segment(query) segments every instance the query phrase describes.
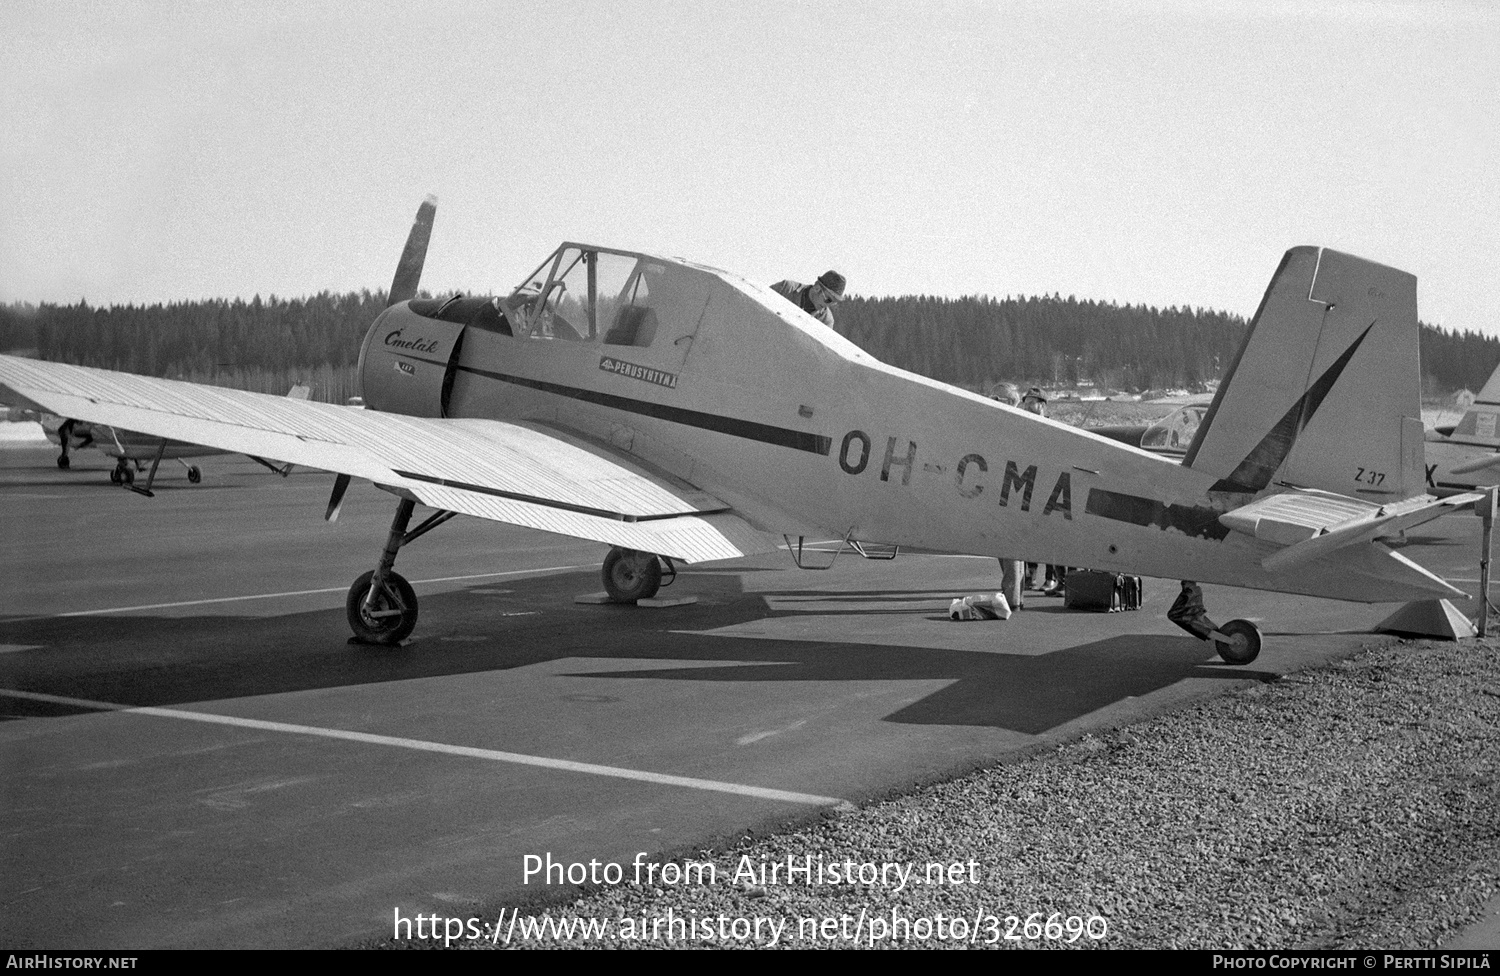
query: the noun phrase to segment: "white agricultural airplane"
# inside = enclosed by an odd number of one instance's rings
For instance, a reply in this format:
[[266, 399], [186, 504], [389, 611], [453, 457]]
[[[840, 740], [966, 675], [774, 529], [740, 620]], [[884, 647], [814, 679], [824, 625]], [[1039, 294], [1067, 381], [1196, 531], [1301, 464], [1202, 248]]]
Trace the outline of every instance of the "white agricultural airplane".
[[[421, 206], [384, 310], [365, 336], [359, 365], [367, 411], [0, 355], [0, 382], [22, 403], [65, 416], [337, 473], [326, 517], [334, 518], [351, 478], [366, 478], [400, 499], [378, 567], [355, 580], [346, 599], [349, 622], [358, 640], [399, 643], [417, 624], [417, 596], [392, 567], [400, 547], [458, 513], [611, 544], [602, 572], [609, 596], [623, 603], [651, 596], [674, 565], [789, 549], [802, 566], [801, 539], [837, 537], [864, 553], [869, 544], [1013, 558], [1366, 602], [1464, 596], [1463, 592], [1381, 543], [1382, 538], [1459, 508], [1475, 496], [1424, 496], [1415, 277], [1331, 250], [1299, 246], [1284, 256], [1240, 351], [1181, 464], [879, 362], [760, 283], [679, 259], [565, 242], [507, 297], [415, 298], [436, 201]], [[1253, 661], [1261, 640], [1252, 623], [1193, 629], [1233, 664]], [[417, 503], [437, 511], [415, 529], [407, 529]]]
[[1439, 495], [1470, 490], [1479, 487], [1500, 484], [1500, 368], [1498, 366], [1456, 426], [1427, 431], [1425, 449], [1427, 490]]
[[[70, 453], [91, 446], [117, 462], [109, 476], [112, 483], [132, 487], [136, 474], [151, 468], [147, 484], [154, 482], [158, 464], [163, 460], [176, 460], [185, 467], [189, 483], [198, 484], [202, 479], [202, 471], [196, 464], [187, 464], [187, 460], [233, 452], [184, 441], [168, 439], [105, 425], [80, 424], [73, 420], [41, 412], [37, 417], [47, 439], [62, 448], [56, 465], [67, 471], [71, 466]], [[298, 384], [286, 396], [296, 399], [307, 399], [311, 392], [310, 386]], [[290, 473], [290, 465], [279, 467], [255, 458], [284, 476]], [[133, 490], [150, 495], [150, 487]]]

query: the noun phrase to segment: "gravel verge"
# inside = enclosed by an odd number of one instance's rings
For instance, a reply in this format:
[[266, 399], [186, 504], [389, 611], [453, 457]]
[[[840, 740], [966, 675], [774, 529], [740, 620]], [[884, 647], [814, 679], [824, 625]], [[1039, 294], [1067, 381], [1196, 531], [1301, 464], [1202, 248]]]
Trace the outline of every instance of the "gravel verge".
[[[767, 836], [742, 838], [723, 849], [679, 852], [679, 861], [712, 862], [718, 875], [714, 884], [600, 886], [564, 901], [521, 908], [521, 917], [607, 919], [603, 937], [543, 938], [525, 947], [768, 946], [771, 920], [782, 919], [781, 948], [980, 945], [1118, 948], [1432, 948], [1476, 918], [1500, 885], [1500, 639], [1382, 643], [1343, 661], [1219, 695], [1131, 726], [1089, 735], [1020, 759]], [[918, 878], [928, 862], [961, 863], [963, 883], [860, 884], [747, 883], [736, 870], [810, 858], [813, 865], [915, 863]], [[1058, 913], [1058, 938], [1029, 938], [1020, 923]], [[767, 919], [757, 938], [736, 938], [720, 919]], [[1092, 916], [1108, 924], [1104, 939], [1069, 933]], [[804, 920], [843, 919], [833, 937], [813, 936]], [[889, 927], [925, 918], [927, 937], [919, 925], [874, 940], [878, 919]], [[640, 940], [655, 919], [677, 919], [678, 931]], [[946, 937], [938, 935], [938, 917], [950, 920]]]

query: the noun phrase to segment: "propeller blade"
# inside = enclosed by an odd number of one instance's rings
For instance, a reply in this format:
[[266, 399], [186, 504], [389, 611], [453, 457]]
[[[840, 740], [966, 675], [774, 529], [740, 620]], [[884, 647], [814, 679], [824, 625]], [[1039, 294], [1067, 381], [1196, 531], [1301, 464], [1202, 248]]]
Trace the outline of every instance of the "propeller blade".
[[416, 297], [433, 223], [437, 201], [435, 195], [428, 195], [419, 208], [392, 282], [387, 307]]

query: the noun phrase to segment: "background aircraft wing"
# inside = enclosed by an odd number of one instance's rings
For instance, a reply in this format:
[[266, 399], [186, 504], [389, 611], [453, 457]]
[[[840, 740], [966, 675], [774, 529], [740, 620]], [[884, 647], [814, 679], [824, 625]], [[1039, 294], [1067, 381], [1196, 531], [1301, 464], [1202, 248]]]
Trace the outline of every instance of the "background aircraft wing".
[[12, 392], [10, 399], [71, 418], [357, 477], [404, 491], [428, 506], [696, 562], [774, 551], [780, 540], [756, 529], [716, 497], [579, 436], [544, 426], [493, 420], [419, 418], [0, 355], [0, 386]]

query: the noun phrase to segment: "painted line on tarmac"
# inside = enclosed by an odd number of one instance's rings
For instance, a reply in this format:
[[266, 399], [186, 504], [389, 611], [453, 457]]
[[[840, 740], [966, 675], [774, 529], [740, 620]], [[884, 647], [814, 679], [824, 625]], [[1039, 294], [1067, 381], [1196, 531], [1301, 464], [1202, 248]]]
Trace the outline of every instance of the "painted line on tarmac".
[[[347, 592], [348, 587], [324, 588], [195, 600], [69, 612], [58, 614], [40, 615], [8, 619], [4, 623], [16, 623], [50, 619], [78, 617], [237, 602]], [[585, 565], [542, 567], [532, 569], [407, 581], [414, 585], [453, 582], [568, 571], [589, 568]]]
[[0, 688], [0, 695], [88, 709], [158, 717], [380, 745], [623, 779], [806, 805], [848, 807], [848, 802], [837, 798], [587, 763], [405, 738], [159, 707], [142, 707]]

